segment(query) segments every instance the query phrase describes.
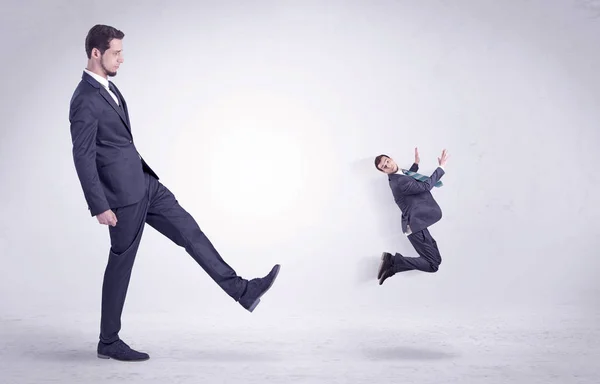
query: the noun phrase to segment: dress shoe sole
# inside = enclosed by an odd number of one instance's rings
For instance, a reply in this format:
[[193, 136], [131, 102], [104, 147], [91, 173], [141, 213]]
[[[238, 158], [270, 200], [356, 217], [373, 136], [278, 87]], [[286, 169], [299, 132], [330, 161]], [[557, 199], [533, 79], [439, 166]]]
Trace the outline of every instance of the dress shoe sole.
[[387, 278], [391, 277], [389, 276], [387, 276], [383, 275], [379, 280], [379, 285], [381, 286]]
[[388, 255], [388, 253], [387, 252], [383, 252], [381, 258], [380, 266], [379, 266], [377, 278], [379, 280], [382, 276], [385, 270], [383, 269], [385, 261], [386, 261], [386, 255]]
[[261, 297], [271, 288], [279, 274], [280, 270], [280, 265], [275, 266], [275, 275], [274, 275], [272, 280], [268, 287], [263, 291], [251, 305], [248, 309], [249, 312], [253, 312], [254, 310], [260, 302]]
[[125, 360], [119, 359], [98, 353], [97, 356], [98, 358], [103, 359], [111, 359], [119, 361], [128, 362], [136, 362], [145, 361], [149, 359], [149, 357], [147, 358], [131, 360]]
[[389, 268], [385, 271], [384, 272], [379, 280], [379, 285], [381, 286], [384, 282], [386, 280], [395, 275], [395, 273], [391, 272], [391, 268]]

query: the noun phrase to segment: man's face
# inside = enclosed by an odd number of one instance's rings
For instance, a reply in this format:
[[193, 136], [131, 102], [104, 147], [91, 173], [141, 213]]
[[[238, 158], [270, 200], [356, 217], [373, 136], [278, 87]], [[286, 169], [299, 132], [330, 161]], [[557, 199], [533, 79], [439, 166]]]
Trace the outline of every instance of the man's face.
[[106, 75], [112, 77], [116, 76], [120, 65], [124, 60], [122, 53], [122, 40], [112, 39], [110, 43], [110, 48], [106, 50], [100, 58], [100, 64], [102, 68]]
[[378, 168], [382, 171], [387, 174], [391, 174], [396, 172], [398, 169], [398, 167], [394, 160], [388, 157], [382, 157], [378, 165]]

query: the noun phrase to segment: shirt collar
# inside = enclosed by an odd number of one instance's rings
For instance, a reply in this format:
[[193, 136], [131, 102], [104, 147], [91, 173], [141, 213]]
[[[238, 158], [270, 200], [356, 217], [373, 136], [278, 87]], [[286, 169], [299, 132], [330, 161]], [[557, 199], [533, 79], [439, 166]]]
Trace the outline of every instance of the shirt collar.
[[88, 70], [89, 69], [84, 69], [85, 72], [91, 76], [96, 80], [108, 90], [109, 88], [109, 80], [95, 73]]

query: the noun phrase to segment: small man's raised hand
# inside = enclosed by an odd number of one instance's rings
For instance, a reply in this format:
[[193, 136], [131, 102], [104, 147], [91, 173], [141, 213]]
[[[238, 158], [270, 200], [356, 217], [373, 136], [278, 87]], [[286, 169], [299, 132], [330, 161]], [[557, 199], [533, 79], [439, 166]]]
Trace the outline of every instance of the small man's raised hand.
[[449, 156], [448, 157], [447, 151], [445, 148], [442, 152], [441, 157], [438, 157], [438, 162], [441, 167], [444, 167], [446, 164], [447, 160]]

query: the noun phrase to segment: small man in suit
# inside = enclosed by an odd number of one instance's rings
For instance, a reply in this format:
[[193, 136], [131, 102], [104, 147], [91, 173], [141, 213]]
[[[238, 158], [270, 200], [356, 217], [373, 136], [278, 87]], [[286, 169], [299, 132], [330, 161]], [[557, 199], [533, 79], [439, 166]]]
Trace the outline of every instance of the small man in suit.
[[[97, 349], [98, 358], [126, 361], [140, 361], [149, 359], [149, 354], [131, 349], [119, 336], [122, 313], [132, 270], [142, 234], [146, 223], [184, 249], [229, 296], [251, 313], [258, 304], [262, 295], [271, 287], [281, 268], [277, 263], [265, 277], [248, 280], [241, 277], [225, 262], [191, 215], [180, 205], [172, 192], [160, 182], [159, 178], [138, 152], [133, 140], [132, 127], [124, 97], [109, 77], [114, 77], [124, 61], [122, 48], [123, 32], [111, 26], [96, 25], [89, 30], [85, 42], [85, 46], [88, 62], [81, 79], [71, 98], [69, 116], [74, 164], [91, 216], [96, 217], [99, 223], [108, 226], [111, 244], [103, 279], [99, 343]], [[201, 293], [185, 292], [186, 296], [200, 299]]]
[[443, 184], [439, 181], [445, 173], [444, 169], [448, 156], [447, 151], [444, 149], [438, 161], [439, 165], [433, 173], [428, 177], [418, 174], [419, 154], [415, 147], [415, 161], [409, 170], [400, 169], [393, 159], [383, 154], [375, 157], [375, 165], [378, 170], [388, 175], [389, 184], [395, 201], [402, 213], [402, 231], [406, 235], [420, 257], [406, 257], [398, 253], [393, 256], [385, 251], [382, 255], [377, 277], [380, 285], [388, 278], [399, 272], [414, 270], [433, 273], [437, 271], [441, 262], [441, 256], [436, 242], [427, 228], [439, 221], [442, 216], [442, 211], [430, 192], [435, 187], [439, 187]]

